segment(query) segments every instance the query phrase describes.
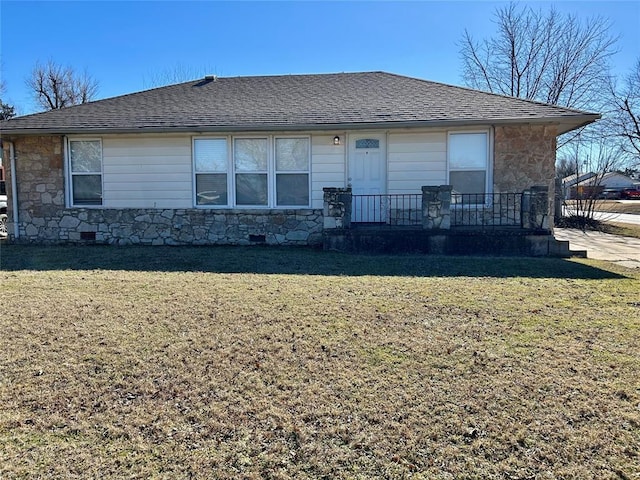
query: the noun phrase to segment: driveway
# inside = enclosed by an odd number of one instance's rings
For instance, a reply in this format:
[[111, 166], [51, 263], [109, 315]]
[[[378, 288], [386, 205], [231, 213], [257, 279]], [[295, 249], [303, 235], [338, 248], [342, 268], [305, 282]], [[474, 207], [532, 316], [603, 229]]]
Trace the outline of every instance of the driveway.
[[554, 228], [554, 235], [556, 239], [569, 241], [571, 250], [586, 250], [588, 258], [610, 261], [628, 268], [640, 268], [640, 238], [635, 238], [608, 234], [595, 231], [582, 231], [578, 229]]

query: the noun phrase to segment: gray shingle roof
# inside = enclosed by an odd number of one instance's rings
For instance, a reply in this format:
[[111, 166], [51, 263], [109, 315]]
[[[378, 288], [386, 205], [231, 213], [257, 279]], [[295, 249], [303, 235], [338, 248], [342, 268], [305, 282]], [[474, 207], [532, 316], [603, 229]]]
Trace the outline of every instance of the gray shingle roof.
[[551, 122], [559, 124], [560, 131], [567, 131], [596, 120], [600, 115], [382, 72], [216, 78], [212, 80], [198, 80], [111, 98], [58, 110], [14, 118], [0, 124], [0, 132], [8, 133], [82, 133], [188, 131], [250, 131], [355, 128], [403, 126], [434, 126], [536, 122]]

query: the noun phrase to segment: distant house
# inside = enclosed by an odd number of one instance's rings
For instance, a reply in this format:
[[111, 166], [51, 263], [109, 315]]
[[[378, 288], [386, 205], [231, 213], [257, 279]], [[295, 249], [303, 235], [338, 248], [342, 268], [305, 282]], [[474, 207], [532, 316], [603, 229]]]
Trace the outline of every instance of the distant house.
[[569, 193], [571, 198], [576, 198], [580, 196], [591, 195], [598, 196], [607, 191], [610, 195], [628, 188], [640, 189], [640, 181], [634, 179], [618, 172], [608, 172], [606, 173], [597, 175], [592, 173], [587, 177], [571, 186]]
[[600, 183], [604, 188], [621, 190], [627, 188], [634, 188], [640, 185], [640, 181], [632, 178], [626, 175], [616, 172], [608, 172], [603, 175]]
[[[343, 224], [327, 221], [327, 191], [347, 192], [355, 198], [360, 195], [385, 197], [422, 194], [424, 187], [448, 186], [461, 213], [497, 206], [496, 194], [520, 193], [535, 186], [553, 189], [556, 137], [598, 119], [596, 114], [382, 72], [218, 78], [211, 77], [98, 101], [54, 111], [13, 118], [0, 123], [8, 177], [15, 177], [15, 183], [9, 182], [9, 228], [11, 240], [36, 243], [81, 242], [152, 244], [246, 244], [257, 243], [303, 245], [322, 243], [323, 230]], [[389, 223], [389, 209], [375, 211], [376, 204], [363, 200], [373, 211], [348, 213], [350, 222]], [[476, 195], [465, 201], [461, 194]]]
[[564, 199], [568, 199], [575, 198], [575, 194], [576, 190], [575, 186], [579, 183], [587, 180], [592, 178], [596, 176], [596, 174], [592, 172], [588, 172], [581, 174], [573, 174], [565, 177], [561, 180], [562, 196]]

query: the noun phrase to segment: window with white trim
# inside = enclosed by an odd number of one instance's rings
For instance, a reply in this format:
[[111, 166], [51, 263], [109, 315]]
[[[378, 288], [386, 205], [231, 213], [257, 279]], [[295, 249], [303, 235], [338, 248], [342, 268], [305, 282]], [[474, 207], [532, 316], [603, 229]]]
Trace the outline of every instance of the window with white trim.
[[228, 151], [226, 138], [204, 138], [202, 139], [194, 139], [193, 146], [193, 152], [194, 160], [196, 205], [201, 205], [224, 206], [228, 205]]
[[269, 202], [268, 175], [268, 138], [236, 138], [234, 141], [234, 157], [235, 177], [236, 205], [241, 206], [267, 206]]
[[276, 191], [276, 206], [308, 206], [310, 197], [309, 186], [309, 169], [310, 159], [309, 142], [308, 138], [275, 138], [275, 145]]
[[101, 140], [69, 140], [69, 164], [70, 178], [71, 200], [72, 205], [77, 206], [97, 206], [102, 205], [102, 145]]
[[310, 207], [310, 140], [309, 136], [255, 137], [241, 137], [193, 138], [193, 153], [195, 200], [196, 206], [208, 207], [221, 206], [286, 208], [291, 207]]
[[484, 194], [487, 190], [487, 176], [489, 155], [488, 132], [479, 133], [455, 132], [448, 135], [449, 165], [449, 183], [452, 187], [452, 194]]

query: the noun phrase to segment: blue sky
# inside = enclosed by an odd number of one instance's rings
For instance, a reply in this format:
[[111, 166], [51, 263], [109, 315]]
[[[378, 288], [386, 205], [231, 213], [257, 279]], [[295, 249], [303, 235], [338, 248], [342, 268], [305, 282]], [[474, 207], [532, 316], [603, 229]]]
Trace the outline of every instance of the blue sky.
[[[177, 67], [224, 76], [367, 71], [381, 70], [453, 84], [462, 84], [458, 43], [466, 27], [477, 40], [489, 36], [494, 28], [492, 17], [496, 8], [507, 3], [486, 1], [340, 2], [335, 1], [247, 2], [108, 1], [37, 2], [0, 0], [1, 32], [0, 57], [5, 90], [1, 99], [16, 106], [20, 114], [33, 113], [35, 106], [24, 83], [35, 63], [52, 60], [89, 73], [99, 81], [99, 99], [149, 88], [152, 78]], [[640, 54], [640, 1], [607, 2], [564, 1], [552, 3], [559, 10], [583, 17], [604, 16], [611, 20], [611, 33], [620, 37], [613, 63], [614, 72], [625, 74]], [[520, 2], [547, 9], [551, 2]]]

